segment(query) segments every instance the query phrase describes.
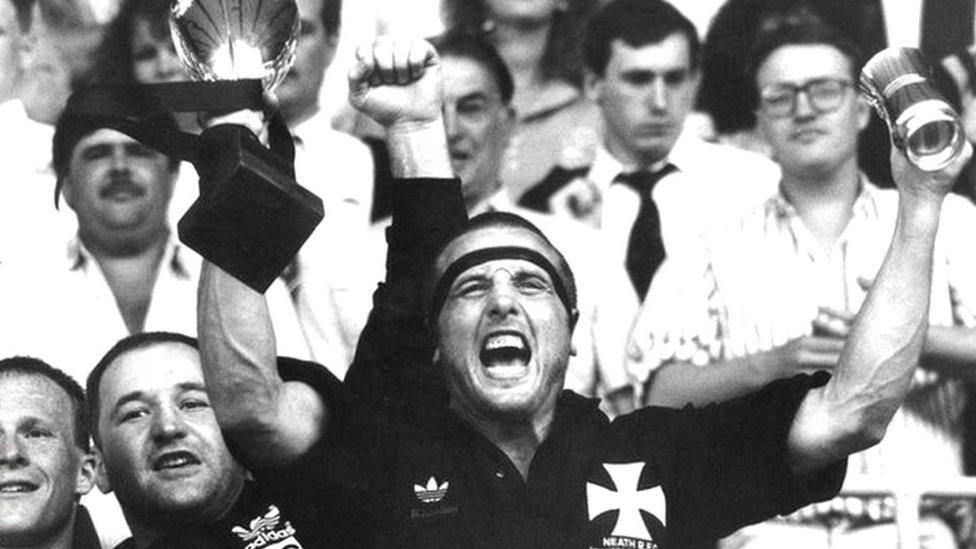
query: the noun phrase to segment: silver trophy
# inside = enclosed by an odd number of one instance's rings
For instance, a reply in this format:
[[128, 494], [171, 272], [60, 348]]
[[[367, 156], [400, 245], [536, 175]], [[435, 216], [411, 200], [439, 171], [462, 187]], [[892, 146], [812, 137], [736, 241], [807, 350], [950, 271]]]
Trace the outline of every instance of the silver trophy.
[[[200, 176], [200, 196], [178, 223], [179, 238], [199, 254], [262, 293], [291, 261], [323, 217], [322, 200], [294, 181], [294, 143], [280, 114], [269, 118], [269, 150], [245, 127], [228, 123], [209, 128], [199, 136], [193, 162]], [[207, 104], [214, 111], [242, 109], [226, 90], [254, 89], [260, 102], [260, 91], [270, 92], [285, 76], [294, 60], [300, 21], [295, 0], [174, 0], [170, 16], [170, 28], [177, 52], [197, 82], [180, 91], [195, 105]]]
[[864, 67], [860, 76], [859, 88], [887, 125], [895, 145], [904, 150], [909, 160], [922, 170], [935, 171], [945, 166], [963, 150], [965, 134], [959, 117], [942, 95], [928, 80], [930, 73], [928, 66], [919, 50], [912, 48], [888, 48], [874, 55]]
[[207, 81], [260, 78], [266, 91], [272, 91], [283, 79], [294, 61], [300, 22], [296, 2], [291, 0], [174, 0], [169, 20], [172, 37], [179, 56], [195, 80]]

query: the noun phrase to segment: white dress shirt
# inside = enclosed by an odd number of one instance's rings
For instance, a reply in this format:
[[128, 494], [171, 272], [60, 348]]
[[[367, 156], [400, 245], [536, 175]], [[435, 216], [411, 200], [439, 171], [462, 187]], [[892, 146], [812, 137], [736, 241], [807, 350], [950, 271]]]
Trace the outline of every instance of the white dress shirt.
[[[650, 169], [661, 169], [668, 161], [679, 170], [665, 177], [653, 188], [653, 198], [660, 214], [661, 232], [666, 252], [670, 254], [682, 249], [703, 230], [710, 225], [732, 218], [759, 203], [776, 190], [780, 172], [777, 165], [762, 155], [704, 141], [686, 131], [682, 134], [668, 158]], [[624, 185], [613, 185], [614, 180], [619, 174], [635, 171], [639, 167], [625, 165], [601, 145], [587, 176], [601, 195], [602, 206], [600, 228], [602, 243], [617, 263], [624, 264], [631, 230], [639, 211], [640, 199], [636, 191]]]
[[[888, 249], [897, 214], [898, 192], [876, 188], [864, 179], [848, 225], [831, 250], [822, 250], [793, 208], [779, 192], [736, 221], [708, 231], [694, 250], [666, 260], [650, 289], [633, 336], [644, 348], [643, 375], [675, 359], [700, 364], [750, 355], [785, 344], [788, 340], [812, 334], [812, 323], [821, 306], [857, 313], [867, 294], [857, 279], [873, 280]], [[889, 478], [909, 478], [921, 475], [961, 475], [962, 412], [965, 401], [961, 382], [930, 370], [918, 369], [908, 401], [894, 417], [881, 444], [851, 457], [847, 475], [883, 475]], [[971, 239], [976, 229], [976, 206], [952, 194], [946, 200], [936, 242], [929, 321], [931, 325], [976, 327], [976, 254], [972, 253]], [[893, 512], [889, 504], [864, 505], [864, 501], [839, 499], [800, 511], [799, 518], [809, 518], [832, 510], [856, 514], [871, 512], [881, 517]]]

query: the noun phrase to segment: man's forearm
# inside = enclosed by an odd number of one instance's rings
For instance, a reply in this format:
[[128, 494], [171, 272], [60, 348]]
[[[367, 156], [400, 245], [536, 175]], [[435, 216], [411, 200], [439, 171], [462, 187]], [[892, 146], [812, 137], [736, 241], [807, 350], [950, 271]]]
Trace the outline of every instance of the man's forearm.
[[286, 385], [278, 374], [275, 339], [270, 316], [263, 296], [212, 264], [203, 262], [198, 298], [198, 328], [201, 356], [208, 392], [222, 430], [234, 443], [249, 464], [266, 465], [283, 462], [298, 456], [316, 441], [324, 420], [324, 405], [311, 388], [297, 383]]
[[882, 438], [888, 423], [907, 393], [920, 356], [926, 333], [934, 242], [939, 220], [941, 200], [935, 197], [906, 197], [903, 193], [898, 220], [890, 247], [874, 284], [854, 324], [833, 376], [827, 385], [808, 394], [796, 416], [790, 436], [791, 454], [794, 468], [801, 470], [817, 467], [875, 444]]
[[699, 366], [686, 362], [674, 362], [663, 366], [655, 372], [646, 397], [648, 405], [671, 407], [681, 407], [689, 403], [696, 406], [702, 406], [716, 402], [721, 402], [744, 395], [757, 390], [773, 380], [771, 376], [763, 375], [764, 369], [757, 365], [758, 357], [748, 356]]

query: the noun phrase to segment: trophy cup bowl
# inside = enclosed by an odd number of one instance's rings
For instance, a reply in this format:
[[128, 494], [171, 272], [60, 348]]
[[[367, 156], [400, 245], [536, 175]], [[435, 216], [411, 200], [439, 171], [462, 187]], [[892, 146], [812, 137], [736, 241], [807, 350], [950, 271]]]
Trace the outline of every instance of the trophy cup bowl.
[[862, 93], [886, 123], [896, 146], [904, 150], [909, 160], [922, 170], [935, 171], [945, 166], [963, 150], [965, 134], [959, 117], [942, 95], [928, 80], [930, 71], [920, 51], [913, 48], [888, 48], [876, 54], [865, 64], [860, 75], [859, 88]]
[[260, 78], [265, 91], [272, 91], [283, 79], [294, 61], [300, 21], [295, 0], [175, 0], [169, 18], [171, 34], [179, 56], [195, 80], [208, 81]]
[[[181, 241], [205, 258], [262, 294], [293, 259], [323, 217], [322, 200], [295, 182], [293, 165], [294, 143], [280, 115], [274, 115], [268, 126], [271, 149], [265, 148], [247, 128], [232, 124], [222, 124], [207, 129], [199, 137], [193, 162], [200, 177], [200, 196], [178, 222], [178, 233]], [[230, 97], [223, 89], [260, 81], [262, 90], [269, 92], [284, 78], [294, 60], [300, 20], [295, 0], [174, 0], [170, 16], [170, 28], [178, 54], [195, 79], [196, 101], [202, 101], [205, 94], [209, 105], [220, 105], [221, 97]]]

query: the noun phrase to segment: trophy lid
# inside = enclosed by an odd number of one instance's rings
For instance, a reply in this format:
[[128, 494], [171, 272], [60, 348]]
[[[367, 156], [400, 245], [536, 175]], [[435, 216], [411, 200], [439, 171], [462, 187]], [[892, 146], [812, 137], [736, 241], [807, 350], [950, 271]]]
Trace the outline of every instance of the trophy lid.
[[196, 80], [230, 80], [250, 78], [261, 78], [266, 91], [271, 91], [283, 80], [294, 60], [300, 21], [295, 0], [173, 0], [169, 21], [172, 37], [179, 56]]

